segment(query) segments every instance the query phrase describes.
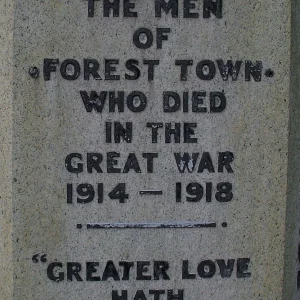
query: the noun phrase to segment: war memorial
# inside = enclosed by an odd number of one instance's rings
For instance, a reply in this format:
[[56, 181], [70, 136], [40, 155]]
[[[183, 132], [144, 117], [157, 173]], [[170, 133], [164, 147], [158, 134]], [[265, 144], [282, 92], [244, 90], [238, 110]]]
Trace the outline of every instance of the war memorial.
[[300, 129], [300, 2], [289, 0], [52, 0], [2, 0], [0, 7], [0, 76], [1, 80], [0, 133], [1, 140], [0, 223], [0, 300], [300, 300], [300, 253], [298, 249], [300, 222], [299, 203]]

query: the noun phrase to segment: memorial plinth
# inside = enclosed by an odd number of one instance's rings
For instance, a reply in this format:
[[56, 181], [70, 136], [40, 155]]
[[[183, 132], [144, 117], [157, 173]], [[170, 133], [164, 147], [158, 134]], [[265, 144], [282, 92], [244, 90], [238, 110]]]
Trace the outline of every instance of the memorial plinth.
[[0, 298], [6, 300], [44, 299], [159, 300], [250, 300], [296, 299], [297, 257], [296, 241], [297, 201], [299, 174], [297, 169], [299, 142], [297, 133], [299, 118], [298, 66], [299, 50], [296, 26], [299, 4], [287, 0], [247, 1], [195, 0], [53, 1], [14, 0], [1, 2], [1, 114], [1, 208], [0, 231], [1, 269]]

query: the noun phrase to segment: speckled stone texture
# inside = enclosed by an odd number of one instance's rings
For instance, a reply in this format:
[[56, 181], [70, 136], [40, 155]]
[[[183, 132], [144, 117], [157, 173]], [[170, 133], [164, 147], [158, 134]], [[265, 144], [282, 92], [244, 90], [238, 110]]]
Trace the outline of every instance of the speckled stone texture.
[[[298, 3], [287, 0], [223, 0], [223, 18], [202, 19], [202, 0], [196, 2], [201, 17], [194, 19], [183, 18], [182, 0], [179, 0], [179, 18], [155, 17], [154, 0], [135, 1], [138, 18], [117, 17], [103, 18], [101, 9], [103, 1], [95, 1], [95, 18], [88, 18], [87, 1], [77, 0], [25, 0], [4, 1], [0, 2], [0, 57], [1, 99], [0, 114], [1, 148], [0, 273], [0, 300], [153, 300], [173, 300], [166, 290], [184, 290], [183, 300], [287, 300], [296, 299], [296, 218], [299, 175], [297, 169], [299, 142], [297, 131], [300, 110], [298, 102], [299, 68], [299, 47], [292, 38], [298, 32], [291, 30], [291, 12], [293, 7], [293, 23], [296, 27]], [[143, 112], [133, 113], [125, 106], [125, 112], [108, 113], [107, 102], [102, 113], [86, 113], [80, 94], [81, 90], [90, 91], [141, 91], [147, 95], [147, 107]], [[190, 91], [223, 92], [227, 100], [226, 109], [221, 113], [203, 113], [163, 112], [163, 91], [185, 92]], [[94, 58], [100, 62], [99, 74], [104, 79], [104, 59], [120, 59], [115, 73], [122, 75], [120, 80], [84, 80], [83, 73], [77, 80], [69, 81], [62, 78], [59, 69], [64, 59], [76, 59], [83, 66], [83, 59]], [[146, 127], [147, 122], [188, 122], [197, 124], [194, 137], [198, 139], [198, 143], [165, 143], [162, 128], [157, 143], [152, 143], [150, 128]], [[219, 202], [213, 197], [212, 201], [187, 202], [185, 188], [190, 182], [206, 183], [230, 182], [233, 187], [233, 199], [226, 203]], [[238, 81], [224, 81], [217, 68], [215, 79], [207, 81], [198, 79], [195, 72], [197, 63], [208, 59], [215, 63], [219, 60], [243, 61]], [[216, 228], [154, 229], [86, 229], [86, 223], [103, 223], [216, 222]], [[203, 151], [211, 154], [215, 172], [179, 173], [174, 157], [175, 152], [200, 153], [196, 169]], [[91, 202], [87, 204], [67, 203], [67, 183], [74, 185], [104, 183], [104, 203]], [[163, 41], [162, 49], [151, 48], [144, 50], [136, 48], [132, 41], [133, 32], [142, 26], [155, 31], [157, 27], [171, 28], [167, 41]], [[105, 122], [133, 122], [133, 143], [107, 143], [105, 139]], [[120, 152], [118, 167], [123, 168], [129, 153], [135, 153], [140, 163], [141, 173], [134, 172], [115, 174], [106, 172], [106, 152]], [[122, 280], [86, 281], [86, 262], [100, 262], [92, 276], [102, 276], [106, 263], [112, 259]], [[182, 279], [182, 263], [189, 260], [189, 272], [196, 275], [199, 262], [211, 260], [217, 269], [211, 278]], [[262, 61], [263, 68], [261, 82], [245, 81], [245, 60]], [[84, 167], [82, 174], [69, 173], [64, 162], [70, 153], [79, 153], [83, 155]], [[102, 173], [87, 173], [86, 153], [103, 153]], [[218, 172], [218, 153], [228, 151], [234, 153], [233, 173]], [[153, 280], [153, 261], [169, 261], [169, 280]], [[125, 80], [125, 63], [128, 59], [137, 59], [142, 73], [138, 80]], [[109, 199], [108, 194], [118, 183], [125, 183], [129, 199], [123, 203]], [[136, 267], [137, 261], [149, 261], [152, 280], [137, 280]], [[73, 276], [71, 281], [67, 281], [66, 262], [82, 263], [81, 282]], [[59, 59], [56, 72], [51, 72], [51, 80], [45, 81], [43, 75], [43, 60], [47, 59]], [[180, 81], [180, 70], [174, 60], [193, 60], [194, 64], [189, 68], [187, 81]], [[227, 261], [235, 258], [233, 271], [230, 277], [221, 276], [217, 260]], [[147, 81], [147, 70], [142, 61], [160, 59], [160, 65], [156, 67], [153, 81]], [[142, 153], [159, 153], [155, 160], [153, 173], [146, 173], [146, 160], [142, 158]], [[47, 268], [54, 262], [62, 263], [62, 268], [58, 265], [52, 276], [60, 277], [58, 272], [64, 272], [64, 280], [55, 283], [47, 274]], [[135, 262], [128, 280], [124, 280], [120, 261]], [[183, 187], [182, 203], [176, 203], [175, 182], [181, 182]], [[249, 269], [237, 271], [237, 259], [250, 258]], [[146, 189], [163, 190], [163, 195], [141, 196], [138, 191]], [[128, 290], [128, 298], [112, 297], [112, 290]], [[40, 75], [37, 79], [29, 76], [28, 69], [34, 66], [40, 68]], [[156, 299], [148, 290], [164, 290], [165, 294]], [[267, 69], [274, 70], [274, 77], [264, 76]], [[146, 298], [135, 296], [137, 290], [143, 290]], [[244, 278], [237, 278], [240, 273], [252, 275]], [[291, 67], [295, 74], [291, 81]], [[84, 228], [78, 229], [76, 224], [82, 224]]]

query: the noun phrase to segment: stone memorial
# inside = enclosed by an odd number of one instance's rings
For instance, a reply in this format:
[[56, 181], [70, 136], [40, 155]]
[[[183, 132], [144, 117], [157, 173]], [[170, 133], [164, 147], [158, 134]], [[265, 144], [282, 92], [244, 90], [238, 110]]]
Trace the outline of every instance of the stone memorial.
[[46, 1], [2, 0], [0, 13], [1, 65], [1, 107], [0, 111], [1, 151], [1, 200], [0, 237], [1, 267], [0, 300], [85, 300], [254, 300], [297, 299], [297, 262], [299, 171], [300, 73], [299, 1], [281, 0], [168, 0], [54, 0]]

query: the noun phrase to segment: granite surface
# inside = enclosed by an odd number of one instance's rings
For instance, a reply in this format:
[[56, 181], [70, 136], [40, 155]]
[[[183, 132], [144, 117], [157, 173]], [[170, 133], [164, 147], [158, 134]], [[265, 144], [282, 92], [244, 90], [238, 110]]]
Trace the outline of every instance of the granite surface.
[[[123, 0], [118, 17], [103, 17], [103, 1], [95, 1], [94, 17], [88, 17], [88, 1], [53, 0], [49, 1], [15, 0], [12, 5], [3, 0], [1, 14], [1, 39], [6, 41], [1, 53], [1, 148], [0, 162], [4, 179], [1, 183], [1, 277], [7, 278], [0, 285], [5, 300], [89, 299], [114, 300], [172, 300], [293, 299], [296, 288], [295, 260], [294, 213], [290, 219], [287, 211], [296, 211], [297, 186], [287, 154], [296, 152], [297, 143], [289, 144], [290, 125], [297, 116], [292, 112], [300, 108], [290, 95], [291, 39], [291, 3], [285, 0], [250, 1], [223, 1], [222, 14], [203, 19], [203, 4], [211, 1], [190, 1], [190, 10], [179, 1], [177, 19], [163, 13], [161, 17], [155, 16], [155, 1], [128, 1], [127, 14], [137, 12], [137, 17], [123, 17]], [[142, 33], [138, 40], [132, 38], [138, 28], [146, 28], [153, 33], [153, 46], [141, 50], [136, 44], [146, 47], [148, 40]], [[219, 69], [228, 59], [241, 64], [237, 78]], [[115, 109], [113, 98], [122, 97], [124, 92], [124, 103]], [[159, 61], [152, 73], [146, 60]], [[113, 131], [121, 135], [119, 144], [117, 134], [110, 139], [110, 124]], [[187, 72], [179, 66], [179, 60], [185, 60]], [[93, 90], [99, 96], [88, 102]], [[176, 105], [180, 102], [179, 110], [170, 112]], [[200, 13], [196, 18], [190, 18], [194, 12]], [[175, 127], [178, 131], [175, 137], [171, 132]], [[284, 278], [285, 271], [294, 277]]]

